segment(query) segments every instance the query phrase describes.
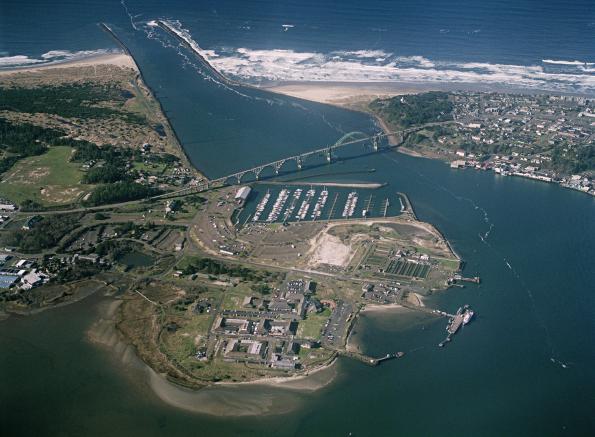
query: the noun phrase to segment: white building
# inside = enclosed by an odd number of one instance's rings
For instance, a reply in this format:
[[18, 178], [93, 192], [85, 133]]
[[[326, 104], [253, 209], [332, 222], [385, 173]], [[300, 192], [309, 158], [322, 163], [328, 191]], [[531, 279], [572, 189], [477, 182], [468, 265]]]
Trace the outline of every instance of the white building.
[[0, 203], [0, 211], [15, 211], [17, 206], [11, 203]]
[[242, 186], [237, 192], [235, 196], [235, 198], [236, 202], [241, 204], [244, 203], [247, 199], [252, 189], [248, 186]]

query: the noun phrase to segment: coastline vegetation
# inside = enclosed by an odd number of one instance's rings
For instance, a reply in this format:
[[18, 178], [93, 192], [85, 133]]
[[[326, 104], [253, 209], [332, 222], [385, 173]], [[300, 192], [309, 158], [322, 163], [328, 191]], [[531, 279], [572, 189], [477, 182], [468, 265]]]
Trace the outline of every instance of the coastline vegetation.
[[109, 106], [106, 102], [125, 102], [128, 98], [116, 84], [109, 83], [105, 84], [88, 83], [66, 84], [55, 86], [33, 87], [5, 87], [0, 94], [0, 110], [30, 113], [38, 113], [53, 114], [61, 117], [74, 118], [109, 118], [116, 117], [125, 119], [129, 123], [141, 124], [147, 121], [138, 114], [118, 110]]
[[87, 199], [83, 201], [83, 205], [90, 206], [95, 206], [113, 203], [123, 202], [141, 199], [156, 195], [160, 193], [160, 190], [148, 186], [133, 182], [134, 183], [128, 183], [123, 181], [119, 181], [114, 183], [110, 183], [96, 187]]
[[375, 99], [368, 106], [374, 113], [394, 127], [404, 129], [414, 126], [435, 122], [439, 122], [452, 120], [453, 103], [449, 100], [449, 94], [444, 92], [428, 92], [428, 93], [400, 96], [388, 99]]
[[59, 214], [41, 217], [29, 230], [21, 229], [15, 229], [3, 234], [2, 241], [3, 245], [17, 248], [20, 252], [29, 253], [38, 253], [56, 247], [60, 241], [65, 235], [78, 227], [82, 214]]

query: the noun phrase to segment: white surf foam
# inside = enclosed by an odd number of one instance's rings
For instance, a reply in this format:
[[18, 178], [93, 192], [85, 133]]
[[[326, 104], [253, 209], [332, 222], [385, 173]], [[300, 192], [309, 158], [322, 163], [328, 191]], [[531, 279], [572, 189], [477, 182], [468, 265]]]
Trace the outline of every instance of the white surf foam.
[[198, 45], [188, 29], [184, 29], [178, 20], [164, 20], [177, 34], [189, 44], [214, 68], [226, 76], [253, 83], [259, 83], [263, 81], [294, 82], [305, 81], [314, 82], [428, 82], [448, 84], [459, 83], [473, 83], [555, 91], [595, 92], [595, 69], [588, 68], [591, 64], [578, 61], [560, 61], [544, 59], [543, 64], [561, 64], [575, 68], [570, 71], [547, 71], [542, 64], [529, 66], [472, 62], [456, 62], [436, 61], [420, 56], [396, 56], [381, 50], [346, 50], [327, 53], [299, 51], [287, 49], [254, 49], [245, 47], [205, 50]]
[[577, 60], [573, 61], [555, 60], [547, 59], [542, 60], [542, 62], [546, 64], [564, 65], [573, 66], [590, 66], [595, 65], [594, 63], [585, 62]]
[[34, 58], [24, 55], [6, 56], [0, 57], [0, 68], [5, 69], [23, 67], [33, 65], [43, 65], [52, 64], [69, 61], [83, 59], [96, 56], [120, 52], [118, 50], [110, 49], [100, 49], [98, 50], [68, 51], [69, 50], [52, 50], [42, 54], [39, 58]]

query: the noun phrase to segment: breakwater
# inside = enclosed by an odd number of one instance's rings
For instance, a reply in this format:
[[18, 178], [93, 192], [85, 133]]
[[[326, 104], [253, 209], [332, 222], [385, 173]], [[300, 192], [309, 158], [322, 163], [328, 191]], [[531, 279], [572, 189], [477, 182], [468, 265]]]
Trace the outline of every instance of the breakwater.
[[328, 182], [294, 182], [272, 181], [262, 182], [262, 183], [268, 185], [298, 186], [311, 186], [334, 187], [352, 188], [369, 189], [376, 189], [381, 188], [387, 186], [387, 183], [350, 183]]
[[158, 26], [176, 39], [183, 45], [194, 53], [201, 62], [209, 71], [212, 75], [223, 83], [229, 86], [246, 86], [229, 78], [213, 67], [210, 63], [202, 54], [199, 48], [193, 40], [190, 40], [180, 33], [180, 32], [165, 21], [161, 20], [157, 20], [156, 22]]
[[[181, 142], [179, 136], [175, 130], [167, 117], [164, 109], [160, 101], [144, 79], [142, 69], [131, 52], [126, 45], [109, 26], [104, 23], [99, 23], [99, 26], [113, 39], [126, 55], [131, 58], [135, 65], [137, 72], [136, 82], [141, 84], [149, 95], [157, 104], [162, 117], [163, 126], [166, 131], [170, 133], [173, 138], [175, 145], [181, 152], [184, 158], [185, 164], [188, 168], [193, 169], [199, 172], [196, 166], [192, 164], [191, 160]], [[204, 173], [200, 175], [205, 178]]]

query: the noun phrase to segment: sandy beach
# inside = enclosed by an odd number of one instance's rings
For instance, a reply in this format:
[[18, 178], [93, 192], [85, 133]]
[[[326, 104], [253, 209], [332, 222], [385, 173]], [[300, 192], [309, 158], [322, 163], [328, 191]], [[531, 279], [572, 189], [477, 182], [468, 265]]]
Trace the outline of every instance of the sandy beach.
[[292, 376], [263, 378], [245, 382], [217, 382], [212, 386], [220, 386], [239, 387], [253, 385], [264, 385], [286, 389], [306, 391], [315, 391], [331, 383], [334, 379], [336, 375], [336, 370], [334, 366], [336, 362], [336, 358], [327, 364], [317, 367], [302, 374]]
[[368, 304], [360, 311], [361, 313], [368, 312], [382, 312], [393, 311], [406, 308], [399, 304], [394, 303], [392, 304]]
[[102, 65], [111, 65], [124, 68], [132, 68], [137, 70], [137, 66], [131, 57], [123, 53], [111, 53], [107, 54], [103, 54], [95, 55], [79, 59], [49, 64], [24, 67], [4, 70], [0, 70], [0, 76], [11, 75], [21, 73], [31, 73], [53, 69], [59, 69], [77, 67], [86, 67]]
[[370, 101], [377, 98], [397, 95], [418, 93], [423, 91], [427, 91], [431, 89], [428, 85], [424, 85], [389, 83], [367, 83], [363, 82], [345, 83], [323, 82], [304, 82], [300, 83], [287, 83], [266, 87], [267, 91], [278, 93], [316, 102], [348, 107], [363, 101]]

